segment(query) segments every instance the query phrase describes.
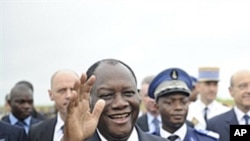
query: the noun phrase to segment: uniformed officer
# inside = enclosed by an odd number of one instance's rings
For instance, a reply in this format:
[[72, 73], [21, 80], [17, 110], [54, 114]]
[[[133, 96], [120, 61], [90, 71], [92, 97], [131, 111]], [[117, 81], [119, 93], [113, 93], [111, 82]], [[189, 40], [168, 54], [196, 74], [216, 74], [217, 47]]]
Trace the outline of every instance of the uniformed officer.
[[217, 67], [200, 67], [199, 70], [198, 83], [197, 81], [196, 88], [199, 92], [199, 96], [197, 100], [189, 105], [189, 110], [187, 118], [190, 121], [194, 124], [196, 129], [206, 129], [207, 120], [211, 119], [213, 117], [223, 113], [230, 110], [230, 108], [225, 106], [218, 102], [216, 100], [218, 88], [219, 78], [219, 68]]
[[184, 71], [178, 68], [171, 68], [163, 71], [157, 75], [151, 83], [149, 87], [149, 97], [155, 98], [162, 120], [162, 126], [160, 130], [161, 136], [168, 139], [172, 141], [218, 141], [218, 134], [210, 131], [204, 130], [197, 130], [193, 128], [187, 126], [185, 122], [188, 110], [189, 100], [189, 96], [191, 92], [192, 85], [192, 81], [189, 75]]
[[198, 91], [196, 87], [197, 79], [196, 77], [192, 76], [190, 76], [192, 81], [192, 86], [191, 93], [189, 97], [190, 102], [195, 102], [197, 100], [199, 92]]

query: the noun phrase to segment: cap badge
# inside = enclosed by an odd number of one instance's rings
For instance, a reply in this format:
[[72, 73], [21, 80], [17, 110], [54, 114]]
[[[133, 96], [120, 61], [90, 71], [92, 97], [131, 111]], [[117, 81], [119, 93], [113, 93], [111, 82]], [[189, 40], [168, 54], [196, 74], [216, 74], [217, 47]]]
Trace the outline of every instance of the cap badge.
[[176, 70], [173, 70], [171, 73], [171, 78], [174, 80], [178, 79], [178, 72], [177, 74]]

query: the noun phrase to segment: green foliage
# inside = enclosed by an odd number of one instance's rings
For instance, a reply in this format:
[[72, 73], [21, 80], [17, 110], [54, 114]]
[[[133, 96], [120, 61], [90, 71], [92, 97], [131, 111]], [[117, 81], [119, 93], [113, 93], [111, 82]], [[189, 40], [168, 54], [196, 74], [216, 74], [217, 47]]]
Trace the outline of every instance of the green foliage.
[[225, 105], [232, 107], [234, 104], [234, 100], [232, 99], [225, 99], [217, 98], [217, 101]]

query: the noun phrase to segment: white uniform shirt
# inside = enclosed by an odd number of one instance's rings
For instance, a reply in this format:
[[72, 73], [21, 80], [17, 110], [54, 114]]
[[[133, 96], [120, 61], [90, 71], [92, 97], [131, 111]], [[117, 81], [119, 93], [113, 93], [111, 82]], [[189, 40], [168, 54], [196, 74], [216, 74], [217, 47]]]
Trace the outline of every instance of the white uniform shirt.
[[185, 124], [183, 124], [177, 131], [172, 134], [167, 131], [165, 131], [162, 127], [160, 130], [161, 137], [166, 138], [167, 138], [172, 135], [177, 135], [180, 137], [175, 140], [178, 141], [184, 141], [185, 136], [187, 133], [187, 125]]
[[[189, 105], [189, 109], [188, 113], [187, 120], [191, 121], [194, 125], [196, 129], [206, 129], [206, 123], [204, 117], [204, 110], [206, 106], [205, 103], [204, 105], [200, 99], [196, 99], [198, 100], [194, 102]], [[207, 119], [211, 119], [213, 117], [228, 111], [231, 109], [229, 107], [225, 106], [218, 102], [214, 100], [212, 103], [207, 106], [208, 108], [207, 115]]]

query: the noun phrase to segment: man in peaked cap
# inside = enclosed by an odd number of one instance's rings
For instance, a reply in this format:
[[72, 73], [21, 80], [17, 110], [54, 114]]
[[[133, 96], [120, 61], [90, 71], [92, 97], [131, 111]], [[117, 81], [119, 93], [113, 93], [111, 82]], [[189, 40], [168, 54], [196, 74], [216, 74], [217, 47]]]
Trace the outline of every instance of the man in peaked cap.
[[192, 80], [192, 86], [191, 93], [189, 97], [190, 102], [195, 102], [196, 101], [198, 97], [198, 93], [199, 93], [197, 90], [196, 85], [197, 81], [198, 81], [196, 77], [192, 76], [190, 76]]
[[188, 110], [189, 100], [189, 96], [191, 92], [192, 85], [192, 81], [189, 75], [184, 71], [178, 68], [171, 68], [163, 71], [157, 75], [151, 83], [149, 87], [149, 97], [155, 98], [162, 120], [162, 127], [160, 131], [161, 136], [170, 140], [171, 141], [214, 141], [218, 140], [218, 134], [210, 131], [204, 130], [197, 130], [193, 128], [188, 127], [186, 123], [185, 123]]
[[198, 83], [197, 81], [196, 87], [199, 92], [199, 98], [194, 102], [189, 105], [189, 110], [187, 118], [190, 122], [191, 120], [195, 126], [195, 128], [200, 129], [206, 129], [207, 121], [208, 120], [215, 116], [225, 112], [229, 110], [230, 108], [225, 106], [218, 102], [216, 100], [218, 88], [219, 76], [219, 68], [217, 67], [200, 67], [199, 70]]

